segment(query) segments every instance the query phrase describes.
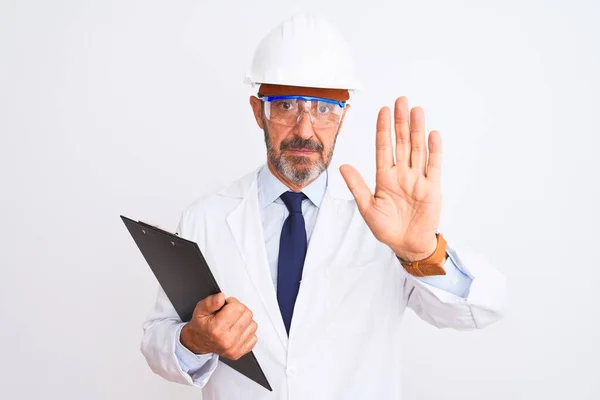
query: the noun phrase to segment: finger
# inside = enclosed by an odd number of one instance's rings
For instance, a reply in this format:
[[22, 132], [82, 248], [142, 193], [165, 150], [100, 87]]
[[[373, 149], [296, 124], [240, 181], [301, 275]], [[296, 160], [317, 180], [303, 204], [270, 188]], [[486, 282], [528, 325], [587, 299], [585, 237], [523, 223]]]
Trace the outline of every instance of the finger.
[[[251, 322], [240, 336], [238, 340], [238, 345], [234, 347], [234, 351], [238, 351], [243, 354], [251, 350], [251, 348], [246, 350], [249, 342], [253, 341], [254, 337], [256, 337], [256, 333], [258, 326], [255, 321], [251, 321]], [[255, 341], [252, 345], [252, 348], [255, 343]]]
[[194, 315], [201, 317], [210, 315], [214, 313], [220, 309], [224, 305], [225, 301], [224, 295], [221, 293], [214, 294], [216, 295], [209, 296], [197, 303]]
[[400, 97], [395, 101], [394, 117], [396, 141], [396, 166], [410, 167], [411, 142], [410, 139], [409, 116], [408, 107], [408, 99], [405, 97]]
[[425, 125], [424, 112], [421, 107], [415, 107], [411, 110], [410, 119], [410, 130], [411, 152], [411, 167], [420, 171], [424, 174], [425, 172], [426, 152], [425, 139]]
[[366, 210], [370, 207], [373, 197], [369, 188], [360, 174], [356, 169], [349, 165], [345, 164], [340, 167], [340, 171], [357, 204], [358, 209], [363, 217]]
[[257, 335], [253, 334], [246, 342], [241, 351], [243, 355], [249, 353], [255, 346], [256, 345], [258, 340]]
[[239, 302], [228, 303], [217, 313], [215, 315], [214, 323], [218, 331], [228, 331], [244, 313], [248, 309], [243, 304]]
[[442, 147], [441, 136], [438, 131], [431, 131], [428, 138], [429, 156], [427, 167], [427, 177], [437, 180], [439, 180], [441, 176], [442, 158]]
[[239, 339], [239, 343], [243, 345], [244, 344], [255, 334], [258, 328], [258, 327], [257, 323], [253, 320], [251, 320], [249, 324], [245, 327], [244, 331], [240, 334]]
[[253, 334], [244, 342], [240, 342], [240, 345], [231, 351], [231, 353], [235, 354], [237, 360], [238, 359], [248, 353], [254, 348], [258, 341], [257, 336]]
[[385, 171], [394, 166], [392, 142], [391, 143], [390, 118], [390, 112], [388, 107], [383, 107], [378, 114], [376, 134], [376, 167], [377, 171]]
[[229, 332], [237, 338], [239, 338], [242, 334], [248, 327], [253, 321], [253, 314], [248, 308], [244, 312], [232, 326], [230, 327]]

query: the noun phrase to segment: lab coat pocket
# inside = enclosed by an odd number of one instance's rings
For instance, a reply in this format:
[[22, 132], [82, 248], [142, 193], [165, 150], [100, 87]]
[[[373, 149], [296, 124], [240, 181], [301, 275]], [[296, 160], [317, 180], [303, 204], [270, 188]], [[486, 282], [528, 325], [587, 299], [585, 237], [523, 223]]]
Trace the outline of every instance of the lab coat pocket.
[[370, 327], [377, 313], [377, 295], [385, 282], [385, 262], [378, 259], [359, 266], [341, 267], [332, 267], [327, 273], [327, 284], [326, 305], [328, 322], [325, 330], [331, 334], [337, 333], [346, 335], [361, 334]]

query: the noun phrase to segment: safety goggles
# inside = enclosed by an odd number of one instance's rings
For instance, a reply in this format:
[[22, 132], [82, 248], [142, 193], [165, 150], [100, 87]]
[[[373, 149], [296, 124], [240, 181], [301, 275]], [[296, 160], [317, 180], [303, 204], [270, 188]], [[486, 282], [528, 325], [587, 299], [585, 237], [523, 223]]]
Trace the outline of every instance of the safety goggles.
[[329, 128], [336, 127], [340, 124], [346, 102], [323, 98], [303, 96], [264, 96], [260, 99], [264, 102], [264, 113], [266, 118], [273, 123], [291, 127], [299, 123], [303, 116], [307, 112], [314, 128]]

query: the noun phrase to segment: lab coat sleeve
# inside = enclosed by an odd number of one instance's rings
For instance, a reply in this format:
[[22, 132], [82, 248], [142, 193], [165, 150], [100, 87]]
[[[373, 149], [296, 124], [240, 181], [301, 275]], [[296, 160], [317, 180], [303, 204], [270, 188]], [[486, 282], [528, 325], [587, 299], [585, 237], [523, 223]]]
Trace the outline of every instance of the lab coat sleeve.
[[433, 276], [417, 277], [418, 280], [440, 289], [450, 292], [462, 298], [467, 298], [472, 280], [473, 279], [466, 274], [457, 266], [452, 257], [448, 257], [444, 265], [445, 275]]
[[435, 286], [423, 279], [419, 279], [407, 273], [397, 261], [405, 276], [404, 285], [404, 296], [408, 306], [423, 320], [439, 328], [453, 328], [459, 330], [470, 330], [483, 328], [501, 319], [507, 309], [507, 294], [506, 281], [503, 275], [487, 263], [484, 259], [473, 253], [461, 250], [460, 254], [448, 244], [447, 250], [452, 262], [462, 271], [472, 279], [467, 296], [463, 297]]
[[182, 323], [178, 329], [176, 336], [178, 338], [175, 349], [176, 358], [182, 370], [192, 378], [194, 386], [203, 387], [208, 381], [217, 365], [218, 355], [212, 353], [197, 355], [192, 352], [180, 343], [180, 334], [184, 324]]
[[170, 381], [203, 388], [218, 365], [218, 356], [214, 354], [202, 355], [196, 355], [183, 346], [180, 342], [180, 332], [184, 325], [163, 290], [159, 287], [156, 303], [154, 308], [146, 320], [143, 327], [143, 337], [141, 345], [141, 350], [148, 364], [153, 372]]

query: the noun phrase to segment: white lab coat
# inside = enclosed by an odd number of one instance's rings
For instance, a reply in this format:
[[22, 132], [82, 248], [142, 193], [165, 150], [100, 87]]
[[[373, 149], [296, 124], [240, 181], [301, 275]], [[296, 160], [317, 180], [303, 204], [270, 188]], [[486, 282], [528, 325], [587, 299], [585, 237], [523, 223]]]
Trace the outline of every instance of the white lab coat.
[[[450, 249], [463, 270], [473, 278], [468, 298], [464, 299], [424, 283], [407, 274], [389, 247], [376, 240], [362, 218], [351, 195], [337, 170], [329, 171], [329, 183], [308, 248], [300, 289], [295, 306], [289, 339], [285, 330], [268, 265], [259, 211], [256, 170], [216, 194], [205, 197], [188, 208], [181, 219], [179, 234], [198, 243], [224, 294], [236, 297], [253, 311], [258, 327], [255, 354], [273, 388], [272, 393], [220, 362], [203, 389], [203, 399], [276, 399], [280, 400], [337, 399], [401, 399], [400, 364], [400, 327], [405, 308], [410, 307], [424, 320], [440, 328], [448, 327], [462, 330], [482, 328], [498, 320], [503, 313], [506, 302], [505, 280], [501, 274], [462, 249]], [[181, 371], [174, 352], [180, 320], [168, 299], [160, 290], [156, 304], [145, 324], [141, 349], [153, 371], [168, 380], [185, 384], [194, 384], [189, 376]], [[448, 238], [449, 249], [453, 242]]]

